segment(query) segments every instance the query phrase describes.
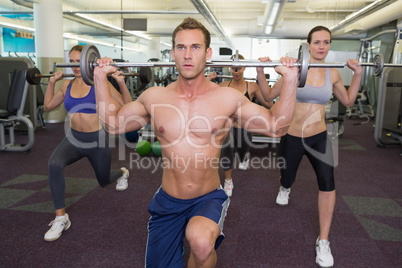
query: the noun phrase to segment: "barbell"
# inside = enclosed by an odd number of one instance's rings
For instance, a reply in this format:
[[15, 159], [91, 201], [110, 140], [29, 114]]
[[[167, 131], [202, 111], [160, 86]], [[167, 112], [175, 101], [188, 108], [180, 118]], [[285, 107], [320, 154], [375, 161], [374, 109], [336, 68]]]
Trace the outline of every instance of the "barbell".
[[[49, 78], [54, 76], [54, 74], [41, 74], [40, 70], [38, 68], [32, 67], [34, 68], [28, 68], [25, 74], [25, 77], [28, 83], [32, 85], [39, 85], [42, 78]], [[125, 73], [121, 73], [120, 76], [138, 76], [142, 84], [149, 84], [153, 77], [153, 73], [151, 68], [149, 67], [140, 67], [138, 73], [132, 72]], [[62, 77], [75, 77], [75, 75], [73, 74], [63, 74]]]
[[[217, 75], [216, 78], [232, 79], [233, 79], [233, 76], [229, 75]], [[242, 77], [246, 80], [251, 80], [255, 81], [259, 80], [257, 78], [247, 77]], [[268, 82], [277, 82], [277, 79], [264, 79]]]
[[[89, 85], [93, 85], [94, 68], [97, 66], [96, 60], [101, 58], [99, 51], [94, 45], [86, 45], [81, 52], [80, 63], [68, 63], [56, 64], [56, 67], [68, 68], [69, 67], [80, 67], [82, 77], [85, 83]], [[298, 61], [293, 66], [299, 67], [298, 82], [298, 87], [304, 87], [307, 78], [308, 68], [344, 68], [348, 63], [309, 63], [309, 51], [307, 43], [301, 43], [298, 52]], [[233, 61], [212, 61], [206, 63], [206, 67], [276, 67], [282, 65], [280, 61], [267, 62], [251, 61], [239, 60], [237, 58]], [[128, 67], [176, 67], [176, 62], [145, 62], [141, 63], [119, 62], [114, 62], [109, 65], [121, 68]], [[373, 63], [359, 63], [360, 66], [366, 66], [374, 68], [373, 72], [376, 76], [380, 76], [384, 67], [402, 67], [402, 64], [384, 64], [384, 60], [383, 55], [379, 54], [375, 56]]]

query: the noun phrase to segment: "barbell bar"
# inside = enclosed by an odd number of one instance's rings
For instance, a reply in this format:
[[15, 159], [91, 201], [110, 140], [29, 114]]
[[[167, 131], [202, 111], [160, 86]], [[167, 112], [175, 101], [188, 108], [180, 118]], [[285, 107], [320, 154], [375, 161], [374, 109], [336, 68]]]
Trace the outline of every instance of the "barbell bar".
[[[39, 85], [42, 78], [49, 78], [54, 76], [54, 74], [41, 74], [40, 70], [38, 68], [32, 67], [34, 68], [28, 68], [25, 74], [25, 77], [28, 83], [32, 85]], [[127, 73], [122, 72], [119, 76], [138, 76], [142, 84], [149, 84], [153, 77], [153, 73], [151, 68], [149, 67], [140, 67], [138, 73], [131, 72]], [[73, 74], [63, 74], [62, 77], [75, 77], [75, 75]]]
[[[96, 60], [101, 58], [99, 51], [94, 45], [85, 45], [81, 53], [80, 63], [68, 63], [56, 64], [56, 67], [66, 68], [69, 67], [80, 67], [81, 74], [83, 79], [86, 84], [90, 85], [94, 85], [93, 77], [94, 69], [97, 65]], [[344, 68], [348, 63], [309, 63], [309, 51], [307, 43], [301, 43], [298, 52], [298, 61], [293, 66], [299, 67], [298, 82], [298, 87], [304, 87], [307, 78], [308, 68]], [[221, 61], [217, 62], [212, 61], [206, 63], [206, 67], [276, 67], [282, 65], [280, 61], [266, 62], [247, 61], [239, 60], [229, 61], [225, 62]], [[128, 67], [176, 67], [176, 62], [145, 62], [141, 63], [137, 62], [136, 63], [124, 62], [116, 62], [109, 65], [121, 68]], [[384, 67], [402, 67], [402, 64], [384, 64], [384, 57], [379, 53], [374, 59], [373, 63], [361, 63], [358, 65], [372, 67], [374, 68], [373, 72], [376, 76], [380, 76]]]
[[[216, 78], [232, 79], [233, 79], [233, 76], [227, 75], [217, 75]], [[242, 77], [246, 80], [251, 80], [255, 81], [259, 80], [257, 78], [247, 77]], [[264, 79], [268, 82], [277, 82], [277, 79]]]
[[[233, 76], [227, 75], [218, 75], [213, 79], [217, 78], [232, 79], [233, 79]], [[242, 77], [246, 80], [251, 80], [256, 81], [259, 79], [255, 78], [247, 77]], [[275, 79], [264, 79], [268, 82], [277, 82], [277, 80]], [[175, 81], [179, 78], [177, 77], [171, 77], [170, 79], [171, 81]], [[209, 75], [205, 74], [206, 77]]]

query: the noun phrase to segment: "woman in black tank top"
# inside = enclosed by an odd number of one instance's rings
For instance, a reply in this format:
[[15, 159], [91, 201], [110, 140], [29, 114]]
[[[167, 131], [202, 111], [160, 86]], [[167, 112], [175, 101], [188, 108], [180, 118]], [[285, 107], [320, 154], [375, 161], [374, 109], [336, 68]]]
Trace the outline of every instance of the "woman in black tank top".
[[[224, 172], [225, 177], [224, 188], [225, 191], [230, 198], [234, 187], [232, 176], [232, 172], [234, 167], [235, 155], [237, 155], [239, 163], [238, 169], [245, 170], [249, 167], [250, 153], [249, 151], [252, 144], [252, 134], [246, 130], [241, 128], [235, 123], [234, 124], [226, 138], [223, 144], [223, 147], [221, 153], [221, 166]], [[249, 82], [244, 79], [244, 75], [245, 67], [232, 67], [230, 68], [233, 79], [219, 83], [219, 85], [223, 87], [231, 87], [241, 92], [247, 98], [251, 101], [256, 98], [259, 103], [268, 108], [272, 106], [274, 102], [266, 102], [262, 96], [259, 85], [254, 82]], [[240, 60], [245, 58], [241, 55], [238, 55]]]

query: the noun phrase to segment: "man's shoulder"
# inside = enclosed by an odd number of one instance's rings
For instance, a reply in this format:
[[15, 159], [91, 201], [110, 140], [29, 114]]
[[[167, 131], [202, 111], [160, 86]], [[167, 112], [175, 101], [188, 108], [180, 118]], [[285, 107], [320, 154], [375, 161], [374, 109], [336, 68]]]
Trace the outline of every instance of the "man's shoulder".
[[165, 93], [167, 89], [165, 87], [155, 86], [153, 87], [147, 88], [146, 90], [141, 93], [137, 100], [141, 101], [142, 102], [153, 102], [159, 99], [164, 95], [164, 91]]
[[169, 90], [167, 87], [158, 86], [154, 86], [149, 88], [144, 91], [143, 91], [142, 95], [156, 94], [160, 94], [162, 92]]

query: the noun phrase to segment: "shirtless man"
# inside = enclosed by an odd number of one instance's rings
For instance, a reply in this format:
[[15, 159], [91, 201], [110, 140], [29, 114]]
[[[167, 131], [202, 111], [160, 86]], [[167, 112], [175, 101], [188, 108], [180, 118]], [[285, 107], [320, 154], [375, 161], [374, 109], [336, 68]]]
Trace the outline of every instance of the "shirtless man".
[[187, 267], [215, 267], [217, 260], [216, 250], [223, 238], [223, 223], [230, 200], [220, 185], [219, 170], [219, 162], [221, 146], [234, 121], [241, 126], [253, 132], [275, 137], [281, 136], [285, 134], [292, 119], [295, 103], [298, 67], [291, 67], [297, 60], [292, 58], [281, 59], [283, 65], [274, 69], [284, 77], [280, 98], [270, 110], [251, 102], [237, 90], [227, 87], [222, 87], [209, 81], [204, 75], [206, 63], [212, 56], [209, 31], [200, 23], [192, 18], [186, 18], [174, 31], [172, 37], [173, 48], [172, 55], [179, 73], [179, 79], [166, 87], [153, 87], [148, 89], [135, 101], [123, 106], [114, 101], [107, 89], [107, 74], [115, 72], [116, 68], [109, 65], [113, 60], [106, 57], [98, 60], [99, 66], [94, 69], [94, 78], [99, 117], [110, 133], [121, 133], [136, 130], [150, 122], [161, 145], [163, 161], [163, 173], [161, 186], [156, 193], [148, 209], [151, 215], [148, 225], [148, 239], [146, 255], [146, 267], [184, 267], [183, 252], [183, 242], [186, 238], [191, 249]]

